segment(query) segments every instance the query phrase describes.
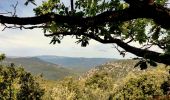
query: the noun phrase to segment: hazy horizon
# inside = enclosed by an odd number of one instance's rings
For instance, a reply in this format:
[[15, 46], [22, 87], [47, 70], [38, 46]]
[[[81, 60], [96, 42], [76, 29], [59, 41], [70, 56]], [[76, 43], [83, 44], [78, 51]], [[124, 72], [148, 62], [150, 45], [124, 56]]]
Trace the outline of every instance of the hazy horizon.
[[62, 57], [75, 58], [102, 58], [115, 59], [128, 59], [126, 58], [119, 58], [109, 57], [111, 58], [107, 57], [91, 57], [77, 56], [64, 56], [50, 55], [41, 55], [27, 56], [14, 56], [6, 55], [6, 57], [12, 58], [12, 57], [16, 58], [21, 57], [27, 57], [25, 58], [30, 57], [36, 57], [45, 56], [58, 57]]

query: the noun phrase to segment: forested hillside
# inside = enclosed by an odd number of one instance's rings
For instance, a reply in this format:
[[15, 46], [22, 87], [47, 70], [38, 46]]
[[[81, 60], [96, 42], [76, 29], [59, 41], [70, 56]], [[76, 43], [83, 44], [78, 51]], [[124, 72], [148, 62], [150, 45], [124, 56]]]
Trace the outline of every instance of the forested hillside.
[[5, 58], [7, 59], [2, 62], [7, 63], [13, 63], [24, 68], [25, 70], [30, 72], [35, 75], [40, 74], [42, 74], [45, 79], [52, 80], [62, 79], [67, 76], [72, 76], [76, 75], [72, 70], [65, 68], [62, 67], [56, 64], [51, 63], [43, 61], [41, 59], [33, 57], [21, 57], [17, 58]]
[[45, 99], [49, 98], [48, 94], [49, 95], [50, 93], [51, 98], [55, 100], [76, 100], [74, 99], [81, 100], [114, 100], [118, 99], [119, 100], [128, 100], [145, 99], [162, 98], [163, 100], [167, 100], [167, 95], [168, 91], [167, 90], [168, 86], [170, 86], [168, 82], [169, 78], [169, 68], [164, 65], [159, 64], [159, 66], [155, 68], [154, 67], [150, 67], [146, 70], [140, 70], [140, 68], [134, 68], [134, 64], [135, 65], [137, 61], [129, 60], [119, 60], [121, 61], [111, 62], [107, 63], [97, 67], [89, 71], [82, 76], [81, 76], [77, 79], [70, 77], [66, 78], [63, 80], [56, 82], [48, 83], [50, 82], [43, 82], [47, 84], [45, 85], [44, 86], [47, 94], [45, 95]]

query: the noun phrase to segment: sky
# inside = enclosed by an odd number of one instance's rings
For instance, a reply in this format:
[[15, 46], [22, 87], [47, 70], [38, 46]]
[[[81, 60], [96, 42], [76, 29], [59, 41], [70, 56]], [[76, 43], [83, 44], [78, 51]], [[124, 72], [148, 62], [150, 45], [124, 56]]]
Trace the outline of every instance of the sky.
[[[42, 29], [25, 30], [13, 29], [6, 29], [3, 31], [4, 26], [0, 25], [0, 53], [4, 53], [8, 56], [18, 56], [22, 57], [29, 56], [48, 55], [64, 56], [75, 57], [86, 57], [90, 58], [94, 57], [105, 58], [117, 58], [121, 59], [123, 58], [119, 53], [118, 51], [114, 49], [112, 44], [102, 44], [93, 40], [90, 41], [90, 45], [86, 47], [81, 47], [80, 44], [75, 44], [76, 40], [73, 38], [68, 36], [63, 39], [61, 43], [62, 44], [57, 44], [55, 45], [49, 44], [51, 39], [49, 38], [44, 36], [43, 33]], [[17, 15], [20, 16], [34, 16], [33, 11], [32, 13], [32, 8], [37, 7], [35, 6], [30, 4], [28, 7], [24, 6], [24, 0], [18, 0], [19, 2], [17, 8]], [[16, 0], [0, 0], [0, 13], [4, 13], [8, 11], [13, 11], [12, 7], [11, 6], [12, 4], [16, 4]], [[131, 54], [127, 53], [126, 57], [124, 58], [130, 58], [135, 57]], [[36, 4], [41, 4], [42, 0], [36, 0]], [[63, 0], [64, 4], [68, 4], [67, 0]]]

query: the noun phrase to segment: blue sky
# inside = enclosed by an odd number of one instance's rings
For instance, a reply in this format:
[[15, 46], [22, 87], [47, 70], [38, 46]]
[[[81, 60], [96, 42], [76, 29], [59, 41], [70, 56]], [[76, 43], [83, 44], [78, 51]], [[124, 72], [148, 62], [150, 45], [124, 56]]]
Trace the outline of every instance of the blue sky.
[[[85, 48], [80, 46], [80, 44], [76, 44], [75, 42], [76, 40], [70, 37], [65, 37], [65, 40], [64, 38], [61, 44], [59, 44], [53, 45], [49, 44], [50, 40], [50, 38], [48, 38], [43, 35], [43, 31], [40, 29], [26, 30], [8, 29], [4, 30], [6, 31], [0, 31], [0, 53], [4, 53], [8, 56], [27, 56], [46, 55], [66, 56], [79, 57], [97, 57], [116, 58], [122, 58], [122, 56], [120, 56], [117, 50], [115, 50], [111, 44], [105, 45], [107, 44], [102, 44], [92, 40], [91, 42], [90, 40], [90, 45], [86, 47]], [[27, 7], [22, 4], [24, 4], [24, 0], [18, 0], [19, 2], [17, 9], [17, 15], [20, 16], [34, 16], [33, 11], [32, 13], [32, 8], [36, 6], [32, 5], [30, 5]], [[14, 4], [17, 2], [14, 0], [0, 0], [0, 13], [2, 13], [8, 11], [12, 11], [12, 7], [9, 5]], [[41, 0], [36, 0], [37, 4], [41, 4]], [[133, 56], [129, 54], [125, 57], [128, 58]], [[2, 24], [0, 27], [0, 30], [4, 29], [3, 28]], [[65, 2], [63, 3], [68, 3], [67, 0], [62, 0]]]

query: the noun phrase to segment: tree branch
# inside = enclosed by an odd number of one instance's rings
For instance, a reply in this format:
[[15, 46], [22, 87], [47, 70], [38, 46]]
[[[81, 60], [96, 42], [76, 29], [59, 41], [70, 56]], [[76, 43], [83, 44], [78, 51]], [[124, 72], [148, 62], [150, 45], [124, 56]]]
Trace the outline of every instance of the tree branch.
[[54, 21], [57, 23], [67, 23], [71, 25], [85, 26], [87, 27], [101, 25], [107, 22], [111, 22], [113, 23], [126, 21], [139, 18], [145, 18], [152, 19], [162, 27], [168, 29], [170, 28], [170, 13], [169, 9], [162, 7], [164, 6], [156, 5], [148, 5], [148, 6], [140, 8], [132, 9], [133, 8], [128, 8], [123, 10], [115, 11], [107, 11], [93, 17], [89, 17], [83, 18], [85, 17], [69, 16], [62, 16], [57, 14], [51, 13], [49, 13], [44, 15], [32, 17], [13, 17], [0, 15], [0, 23], [5, 24], [9, 24], [26, 25], [33, 25], [45, 23], [49, 22]]

